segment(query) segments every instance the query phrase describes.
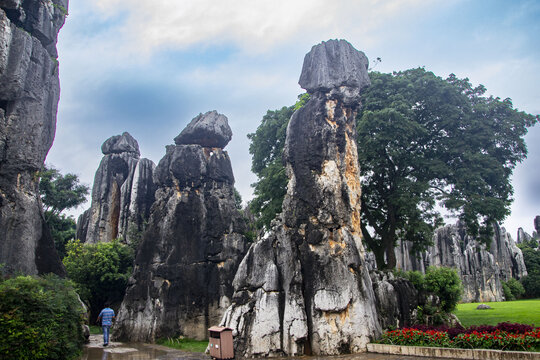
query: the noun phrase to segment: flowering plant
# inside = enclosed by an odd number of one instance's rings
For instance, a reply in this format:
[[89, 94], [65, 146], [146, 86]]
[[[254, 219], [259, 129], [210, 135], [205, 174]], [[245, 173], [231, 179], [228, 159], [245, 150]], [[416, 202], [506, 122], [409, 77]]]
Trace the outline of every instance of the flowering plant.
[[518, 326], [510, 326], [504, 325], [499, 328], [506, 328], [506, 331], [498, 328], [500, 324], [494, 329], [485, 329], [478, 332], [479, 327], [464, 329], [455, 334], [449, 335], [451, 329], [441, 330], [423, 330], [411, 328], [399, 329], [385, 332], [382, 337], [380, 343], [397, 345], [416, 346], [447, 347], [471, 349], [477, 348], [484, 349], [512, 350], [521, 351], [540, 351], [540, 328], [532, 328], [527, 331]]

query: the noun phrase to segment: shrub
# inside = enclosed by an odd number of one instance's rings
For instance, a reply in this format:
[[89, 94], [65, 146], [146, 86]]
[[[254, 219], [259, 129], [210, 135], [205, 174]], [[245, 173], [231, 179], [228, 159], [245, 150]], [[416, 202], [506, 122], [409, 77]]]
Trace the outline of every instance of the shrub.
[[84, 341], [82, 329], [84, 311], [74, 290], [69, 282], [54, 276], [48, 276], [44, 278], [25, 276], [20, 276], [13, 278], [4, 278], [0, 280], [0, 358], [11, 359], [73, 359], [78, 357]]
[[507, 282], [503, 282], [502, 285], [505, 298], [508, 301], [519, 299], [525, 294], [525, 290], [523, 286], [519, 281], [514, 278], [510, 278]]
[[132, 272], [133, 254], [133, 249], [127, 245], [121, 243], [117, 240], [108, 243], [88, 244], [83, 244], [78, 240], [73, 240], [66, 245], [67, 255], [63, 261], [69, 278], [75, 282], [78, 291], [82, 298], [90, 304], [91, 314], [91, 320], [95, 320], [105, 302], [109, 301], [113, 303], [121, 301], [125, 292], [127, 286], [127, 282]]
[[460, 278], [455, 269], [443, 267], [429, 267], [425, 276], [425, 285], [427, 291], [439, 297], [441, 304], [441, 308], [444, 312], [449, 313], [455, 309], [461, 297], [463, 289]]

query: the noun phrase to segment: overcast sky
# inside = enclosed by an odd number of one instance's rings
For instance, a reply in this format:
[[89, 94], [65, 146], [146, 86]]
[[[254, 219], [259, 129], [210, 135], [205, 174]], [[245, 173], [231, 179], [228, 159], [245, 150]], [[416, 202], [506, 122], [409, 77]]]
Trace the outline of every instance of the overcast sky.
[[[459, 77], [468, 77], [474, 85], [483, 84], [491, 95], [511, 98], [518, 109], [540, 115], [540, 1], [420, 0], [158, 0], [73, 0], [58, 42], [61, 86], [56, 138], [46, 161], [62, 171], [76, 173], [83, 183], [91, 186], [95, 172], [102, 157], [100, 146], [108, 137], [127, 131], [138, 141], [142, 155], [158, 163], [165, 153], [165, 149], [195, 115], [212, 110], [225, 114], [233, 131], [233, 139], [226, 148], [230, 155], [238, 189], [246, 201], [252, 197], [251, 185], [256, 179], [250, 170], [251, 162], [246, 135], [255, 131], [266, 110], [293, 104], [302, 90], [297, 84], [304, 56], [316, 44], [329, 39], [346, 39], [373, 61], [379, 56], [382, 60], [374, 70], [388, 72], [423, 66], [443, 78], [454, 72]], [[519, 226], [532, 233], [534, 216], [540, 215], [540, 126], [535, 126], [526, 137], [529, 150], [529, 158], [516, 168], [513, 178], [515, 193], [512, 215], [503, 223], [514, 239]], [[89, 207], [88, 202], [72, 213], [76, 215]]]

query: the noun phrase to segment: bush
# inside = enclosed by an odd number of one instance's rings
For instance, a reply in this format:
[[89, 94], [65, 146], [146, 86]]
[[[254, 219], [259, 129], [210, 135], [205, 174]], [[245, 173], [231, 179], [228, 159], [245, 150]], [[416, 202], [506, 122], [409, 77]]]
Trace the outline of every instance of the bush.
[[441, 308], [444, 312], [449, 313], [455, 309], [461, 297], [463, 291], [462, 287], [461, 280], [456, 270], [444, 267], [429, 267], [425, 276], [425, 285], [427, 291], [439, 297], [441, 304]]
[[513, 278], [511, 278], [506, 282], [502, 282], [502, 286], [504, 295], [506, 301], [513, 301], [517, 299], [519, 299], [525, 294], [525, 290], [522, 284], [517, 280]]
[[69, 278], [75, 282], [78, 291], [82, 298], [90, 304], [91, 314], [91, 321], [97, 317], [105, 302], [117, 303], [121, 301], [123, 297], [127, 286], [127, 282], [131, 274], [134, 255], [131, 247], [123, 244], [116, 240], [108, 243], [84, 244], [77, 240], [73, 240], [66, 245], [67, 255], [63, 260]]
[[20, 276], [9, 279], [3, 277], [0, 281], [0, 358], [11, 359], [74, 359], [78, 357], [84, 341], [82, 330], [84, 312], [77, 295], [70, 283], [55, 276], [49, 276], [42, 278], [27, 276]]

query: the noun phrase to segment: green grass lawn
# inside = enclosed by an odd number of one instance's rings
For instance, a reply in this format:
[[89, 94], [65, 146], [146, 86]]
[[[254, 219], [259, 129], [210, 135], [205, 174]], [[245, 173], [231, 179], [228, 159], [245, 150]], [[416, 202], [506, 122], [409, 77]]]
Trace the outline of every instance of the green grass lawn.
[[202, 341], [184, 338], [168, 338], [166, 339], [159, 339], [157, 342], [158, 344], [177, 349], [190, 352], [197, 352], [204, 353], [208, 345], [208, 340], [202, 340]]
[[95, 325], [91, 325], [89, 326], [90, 330], [90, 333], [91, 335], [102, 334], [102, 327], [100, 326]]
[[486, 302], [492, 309], [485, 310], [477, 310], [476, 307], [481, 303], [469, 303], [459, 304], [454, 314], [459, 318], [463, 326], [467, 327], [473, 325], [496, 325], [501, 322], [507, 322], [534, 325], [540, 328], [540, 299], [533, 299], [531, 300], [525, 300], [498, 302]]

